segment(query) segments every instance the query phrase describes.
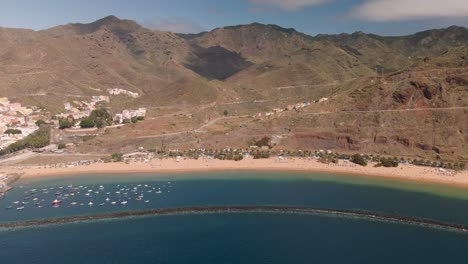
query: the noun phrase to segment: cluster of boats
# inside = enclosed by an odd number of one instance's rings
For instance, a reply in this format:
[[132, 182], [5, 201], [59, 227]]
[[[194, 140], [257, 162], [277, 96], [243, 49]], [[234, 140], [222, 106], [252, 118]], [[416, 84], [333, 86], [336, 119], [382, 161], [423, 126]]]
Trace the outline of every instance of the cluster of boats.
[[171, 181], [163, 184], [139, 184], [123, 185], [119, 184], [84, 186], [76, 186], [71, 185], [50, 187], [41, 189], [31, 189], [24, 192], [22, 201], [14, 201], [4, 209], [10, 210], [15, 209], [18, 211], [24, 210], [27, 208], [36, 208], [40, 209], [50, 205], [53, 208], [83, 206], [87, 206], [91, 207], [95, 205], [104, 206], [115, 206], [119, 205], [124, 206], [132, 202], [150, 203], [150, 199], [152, 195], [159, 195], [165, 192], [170, 193]]

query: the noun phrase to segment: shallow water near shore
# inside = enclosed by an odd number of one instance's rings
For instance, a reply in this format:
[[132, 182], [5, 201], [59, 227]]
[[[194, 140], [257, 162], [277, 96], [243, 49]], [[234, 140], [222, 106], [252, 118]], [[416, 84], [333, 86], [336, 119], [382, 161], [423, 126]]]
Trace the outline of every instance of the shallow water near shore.
[[[0, 239], [0, 254], [5, 263], [52, 263], [61, 260], [70, 263], [116, 263], [142, 262], [167, 263], [307, 263], [313, 261], [339, 263], [362, 260], [383, 263], [394, 263], [400, 259], [419, 261], [423, 258], [426, 263], [454, 262], [467, 257], [468, 235], [421, 227], [344, 218], [333, 218], [316, 215], [268, 214], [243, 213], [239, 214], [205, 214], [160, 216], [69, 224], [1, 232]], [[130, 175], [86, 175], [20, 180], [6, 197], [0, 201], [0, 222], [5, 222], [135, 210], [199, 206], [251, 205], [274, 205], [359, 210], [430, 219], [451, 223], [468, 224], [468, 190], [454, 187], [358, 176], [311, 173], [264, 172], [231, 172], [207, 172], [155, 175], [134, 174]], [[28, 201], [34, 196], [44, 207], [39, 209], [31, 203], [24, 205], [24, 210], [4, 209], [16, 201], [22, 201], [27, 196]], [[74, 191], [74, 196], [66, 196], [58, 208], [53, 208], [50, 203], [60, 191], [60, 197]], [[123, 200], [128, 201], [125, 205], [119, 204]], [[120, 201], [112, 206], [110, 201]], [[36, 194], [29, 194], [33, 188]], [[139, 196], [145, 196], [137, 202]], [[91, 207], [89, 201], [95, 202]]]

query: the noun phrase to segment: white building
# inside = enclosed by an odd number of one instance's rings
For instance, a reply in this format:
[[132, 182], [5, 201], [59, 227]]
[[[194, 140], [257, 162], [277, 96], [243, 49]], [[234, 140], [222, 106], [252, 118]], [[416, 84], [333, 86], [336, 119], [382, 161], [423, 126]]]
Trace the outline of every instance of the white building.
[[118, 88], [114, 88], [112, 89], [108, 89], [109, 94], [114, 95], [120, 95], [120, 94], [132, 97], [132, 98], [136, 98], [139, 97], [139, 94], [135, 92], [133, 92], [126, 90]]

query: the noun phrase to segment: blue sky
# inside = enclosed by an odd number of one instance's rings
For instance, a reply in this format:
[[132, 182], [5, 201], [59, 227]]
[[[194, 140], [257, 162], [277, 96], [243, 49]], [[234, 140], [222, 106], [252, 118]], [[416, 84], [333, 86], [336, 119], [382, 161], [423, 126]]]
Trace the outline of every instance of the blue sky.
[[134, 20], [145, 26], [157, 29], [179, 32], [198, 32], [228, 25], [235, 25], [256, 22], [279, 25], [285, 27], [292, 27], [302, 32], [313, 35], [320, 33], [337, 34], [335, 33], [361, 31], [387, 35], [396, 35], [407, 34], [431, 28], [438, 28], [453, 25], [468, 26], [468, 0], [169, 0], [45, 0], [0, 0], [0, 27], [29, 28], [37, 30], [72, 22], [88, 23], [111, 14], [122, 18]]

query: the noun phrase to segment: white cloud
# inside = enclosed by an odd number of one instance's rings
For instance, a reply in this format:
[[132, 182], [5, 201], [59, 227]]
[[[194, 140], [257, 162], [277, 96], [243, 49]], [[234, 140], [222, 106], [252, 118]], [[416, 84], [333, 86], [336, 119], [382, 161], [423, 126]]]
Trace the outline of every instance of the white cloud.
[[167, 31], [177, 33], [198, 33], [204, 31], [203, 27], [195, 23], [185, 21], [176, 19], [175, 20], [161, 19], [160, 20], [145, 22], [144, 25], [149, 28], [163, 31]]
[[413, 20], [435, 18], [443, 18], [468, 17], [468, 0], [368, 0], [361, 5], [354, 7], [350, 15], [354, 18], [375, 21], [388, 21], [409, 20]]
[[289, 11], [295, 11], [304, 8], [304, 7], [316, 5], [325, 3], [331, 1], [329, 0], [248, 0], [251, 2], [255, 4], [264, 5], [268, 5], [273, 6]]

